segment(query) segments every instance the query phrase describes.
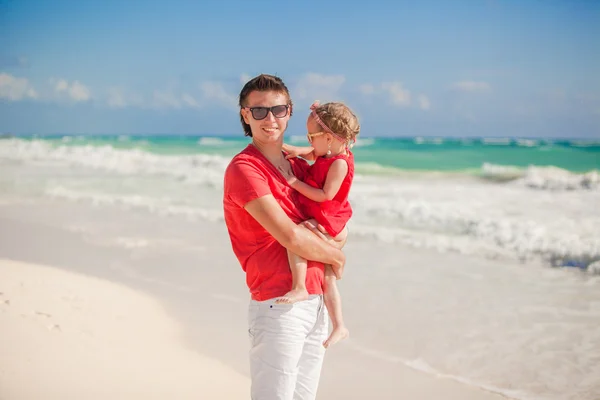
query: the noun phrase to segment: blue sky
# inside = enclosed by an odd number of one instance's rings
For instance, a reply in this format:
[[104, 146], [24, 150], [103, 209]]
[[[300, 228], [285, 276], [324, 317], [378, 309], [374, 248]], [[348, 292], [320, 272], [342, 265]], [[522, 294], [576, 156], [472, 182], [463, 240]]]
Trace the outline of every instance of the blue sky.
[[344, 100], [361, 118], [363, 136], [492, 136], [600, 138], [600, 2], [594, 0], [448, 1], [267, 1], [54, 1], [0, 0], [0, 133], [34, 134], [191, 134], [242, 135], [236, 108], [237, 96], [246, 79], [262, 72], [280, 75], [290, 89], [296, 107], [288, 132], [302, 135], [309, 104], [314, 100]]

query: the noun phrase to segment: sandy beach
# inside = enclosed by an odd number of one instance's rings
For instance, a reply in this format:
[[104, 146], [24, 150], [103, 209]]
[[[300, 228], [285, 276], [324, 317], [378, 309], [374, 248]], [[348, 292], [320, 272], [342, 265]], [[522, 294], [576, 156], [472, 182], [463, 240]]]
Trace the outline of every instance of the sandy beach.
[[[242, 274], [229, 251], [222, 227], [217, 224], [182, 225], [180, 221], [155, 217], [122, 209], [50, 202], [42, 208], [35, 205], [3, 205], [0, 209], [0, 325], [0, 397], [4, 400], [86, 398], [140, 399], [195, 398], [248, 399], [247, 341], [245, 324], [247, 297]], [[326, 358], [319, 399], [397, 399], [401, 398], [474, 400], [497, 399], [501, 396], [456, 381], [421, 372], [362, 348], [350, 339], [330, 351]], [[158, 244], [160, 239], [135, 240], [131, 228], [140, 234], [154, 224], [160, 224], [163, 235], [173, 229], [194, 229], [193, 240], [187, 243], [178, 241], [178, 252], [166, 255]], [[95, 240], [85, 227], [91, 222], [102, 225], [104, 232], [118, 227], [121, 232], [112, 237], [112, 243]], [[129, 228], [119, 224], [127, 218]]]
[[2, 330], [0, 337], [0, 399], [150, 399], [245, 398], [250, 380], [218, 361], [201, 355], [186, 346], [181, 339], [182, 326], [167, 314], [157, 300], [118, 284], [42, 265], [0, 259], [0, 323]]

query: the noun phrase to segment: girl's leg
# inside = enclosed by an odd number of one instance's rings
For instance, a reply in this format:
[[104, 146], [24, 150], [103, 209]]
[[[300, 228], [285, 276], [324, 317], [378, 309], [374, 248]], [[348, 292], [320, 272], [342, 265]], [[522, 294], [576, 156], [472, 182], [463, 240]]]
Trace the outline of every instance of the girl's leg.
[[299, 256], [289, 251], [288, 252], [288, 258], [292, 275], [292, 290], [287, 293], [282, 297], [276, 300], [276, 303], [283, 304], [290, 304], [308, 299], [308, 293], [305, 282], [306, 281], [307, 261]]
[[336, 282], [336, 278], [330, 265], [325, 265], [325, 284], [324, 301], [331, 319], [332, 325], [332, 331], [328, 338], [323, 342], [323, 346], [326, 348], [349, 336], [349, 332], [343, 320], [342, 311], [341, 297], [338, 290]]

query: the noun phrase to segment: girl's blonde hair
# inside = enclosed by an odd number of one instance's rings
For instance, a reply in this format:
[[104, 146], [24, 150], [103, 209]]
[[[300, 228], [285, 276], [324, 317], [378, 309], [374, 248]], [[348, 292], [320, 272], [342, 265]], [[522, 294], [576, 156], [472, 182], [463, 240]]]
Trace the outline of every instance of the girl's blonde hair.
[[360, 125], [357, 116], [352, 112], [348, 106], [341, 102], [331, 102], [317, 105], [313, 110], [325, 125], [336, 135], [345, 140], [350, 144], [354, 142], [360, 131]]

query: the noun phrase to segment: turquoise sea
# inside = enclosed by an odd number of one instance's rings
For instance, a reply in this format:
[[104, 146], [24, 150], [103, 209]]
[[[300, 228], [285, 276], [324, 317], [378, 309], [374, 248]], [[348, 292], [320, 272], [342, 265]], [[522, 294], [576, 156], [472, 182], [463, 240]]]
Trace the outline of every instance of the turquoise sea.
[[[360, 138], [354, 149], [357, 171], [350, 196], [354, 212], [350, 225], [357, 234], [375, 240], [494, 258], [507, 258], [527, 263], [541, 262], [547, 265], [586, 268], [600, 257], [600, 141], [497, 138], [416, 138]], [[159, 135], [151, 136], [57, 136], [39, 137], [11, 137], [0, 139], [0, 167], [13, 169], [26, 180], [0, 180], [0, 192], [14, 196], [39, 196], [97, 203], [119, 204], [163, 214], [182, 214], [190, 218], [222, 220], [222, 191], [223, 173], [231, 158], [249, 143], [248, 137], [186, 136]], [[305, 136], [291, 136], [286, 141], [299, 145], [307, 144]], [[34, 172], [28, 175], [19, 173], [29, 168]]]
[[[484, 174], [483, 165], [512, 166], [522, 170], [530, 166], [552, 166], [578, 173], [600, 170], [600, 140], [517, 139], [513, 138], [372, 138], [360, 138], [354, 150], [359, 172], [367, 174], [392, 174], [404, 171], [435, 171], [458, 172], [473, 174]], [[103, 136], [72, 136], [54, 135], [54, 136], [35, 137], [55, 146], [110, 146], [116, 149], [136, 149], [155, 154], [168, 155], [210, 154], [231, 157], [248, 143], [249, 139], [245, 137], [215, 136], [175, 136], [171, 135]], [[306, 138], [301, 136], [291, 136], [287, 142], [298, 145], [306, 145]], [[23, 139], [31, 140], [34, 136], [19, 136]]]

